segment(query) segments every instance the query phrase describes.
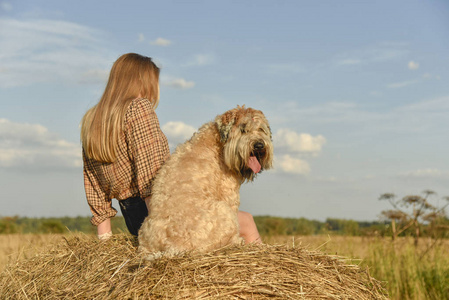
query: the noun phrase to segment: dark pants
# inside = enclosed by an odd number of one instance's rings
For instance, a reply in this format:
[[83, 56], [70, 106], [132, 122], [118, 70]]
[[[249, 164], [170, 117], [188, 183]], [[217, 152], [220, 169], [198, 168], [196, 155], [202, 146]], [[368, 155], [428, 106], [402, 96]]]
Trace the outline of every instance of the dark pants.
[[145, 202], [142, 198], [138, 197], [132, 197], [127, 199], [118, 201], [119, 203], [122, 214], [125, 220], [126, 225], [129, 231], [132, 235], [137, 236], [140, 228], [144, 220], [148, 215], [148, 211]]

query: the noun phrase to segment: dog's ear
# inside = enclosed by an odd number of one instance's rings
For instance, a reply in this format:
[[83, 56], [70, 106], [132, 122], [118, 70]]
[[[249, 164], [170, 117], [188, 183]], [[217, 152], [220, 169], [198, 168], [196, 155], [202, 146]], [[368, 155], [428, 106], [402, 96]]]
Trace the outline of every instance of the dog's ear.
[[236, 112], [233, 110], [231, 110], [222, 115], [217, 116], [215, 120], [216, 125], [220, 135], [220, 140], [223, 144], [224, 143], [226, 142], [229, 136], [229, 134], [236, 120]]

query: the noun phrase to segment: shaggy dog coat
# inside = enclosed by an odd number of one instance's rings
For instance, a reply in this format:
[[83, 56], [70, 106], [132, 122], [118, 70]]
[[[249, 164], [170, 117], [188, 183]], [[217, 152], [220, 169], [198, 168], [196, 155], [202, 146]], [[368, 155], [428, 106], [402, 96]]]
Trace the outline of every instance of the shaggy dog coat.
[[271, 133], [268, 122], [262, 112], [242, 106], [236, 108], [216, 117], [215, 121], [204, 124], [193, 136], [190, 140], [179, 146], [159, 171], [154, 181], [148, 216], [145, 220], [139, 232], [139, 250], [149, 254], [150, 259], [165, 255], [172, 256], [182, 252], [195, 250], [208, 251], [232, 244], [242, 244], [242, 239], [239, 235], [239, 225], [237, 215], [240, 202], [239, 191], [241, 184], [246, 181], [252, 181], [260, 170], [271, 168], [273, 152]]

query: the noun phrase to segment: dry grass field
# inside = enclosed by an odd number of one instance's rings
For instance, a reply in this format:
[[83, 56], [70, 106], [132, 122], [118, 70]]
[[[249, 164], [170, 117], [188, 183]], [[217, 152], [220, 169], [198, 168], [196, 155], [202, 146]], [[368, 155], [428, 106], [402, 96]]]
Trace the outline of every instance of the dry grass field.
[[[335, 254], [344, 256], [350, 258], [365, 258], [368, 254], [368, 248], [363, 246], [364, 242], [364, 238], [354, 237], [349, 237], [337, 236], [333, 237], [327, 236], [302, 236], [298, 237], [288, 236], [280, 236], [276, 237], [264, 237], [264, 242], [270, 244], [278, 244], [301, 245], [310, 250], [318, 250], [327, 254]], [[29, 258], [48, 247], [48, 248], [62, 240], [64, 235], [60, 234], [6, 234], [0, 236], [0, 271], [6, 266], [8, 262], [13, 262], [19, 259]]]
[[390, 238], [377, 238], [342, 236], [303, 236], [299, 237], [283, 236], [265, 237], [265, 242], [277, 244], [300, 244], [309, 249], [317, 250], [327, 254], [334, 254], [344, 256], [351, 259], [353, 263], [369, 269], [371, 276], [385, 283], [391, 299], [431, 299], [440, 300], [449, 299], [449, 240], [433, 240], [426, 238], [420, 239], [418, 247], [414, 247], [413, 238], [400, 238], [393, 243]]
[[0, 234], [0, 271], [10, 262], [14, 262], [18, 259], [24, 259], [29, 258], [43, 250], [47, 247], [50, 247], [55, 244], [62, 239], [63, 235], [49, 234]]
[[[351, 263], [358, 265], [362, 268], [368, 268], [371, 276], [385, 283], [391, 299], [449, 299], [449, 241], [445, 240], [435, 243], [427, 239], [421, 239], [418, 249], [414, 248], [412, 239], [402, 238], [392, 244], [391, 239], [338, 236], [265, 236], [264, 242], [271, 245], [299, 246], [311, 251], [318, 251], [325, 254], [343, 256], [351, 259]], [[52, 248], [63, 240], [64, 235], [38, 235], [18, 234], [16, 235], [0, 235], [0, 272], [5, 268], [6, 264], [30, 258], [37, 254]]]

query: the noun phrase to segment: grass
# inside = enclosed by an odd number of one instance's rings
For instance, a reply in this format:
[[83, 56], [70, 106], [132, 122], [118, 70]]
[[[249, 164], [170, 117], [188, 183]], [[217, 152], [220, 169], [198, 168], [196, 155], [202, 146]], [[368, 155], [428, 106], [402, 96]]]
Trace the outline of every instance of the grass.
[[[449, 241], [445, 240], [435, 243], [428, 239], [421, 239], [417, 250], [413, 245], [413, 239], [400, 238], [393, 244], [390, 239], [338, 236], [300, 236], [296, 237], [290, 236], [263, 237], [265, 243], [281, 245], [301, 245], [307, 249], [320, 251], [327, 254], [338, 255], [348, 257], [356, 264], [369, 269], [371, 276], [386, 283], [391, 299], [449, 299]], [[53, 244], [62, 239], [62, 235], [46, 235], [19, 234], [15, 235], [0, 235], [0, 271], [2, 271], [6, 264], [17, 260], [30, 258], [36, 253], [42, 251], [49, 245]]]
[[393, 244], [391, 243], [378, 243], [374, 244], [369, 247], [369, 254], [363, 263], [371, 268], [373, 277], [389, 282], [388, 289], [391, 296], [396, 299], [449, 299], [449, 243], [446, 241], [434, 245], [430, 240], [420, 240], [421, 246], [415, 249], [412, 239], [401, 239]]
[[63, 235], [55, 234], [0, 234], [0, 273], [8, 263], [15, 263], [18, 259], [21, 260], [29, 258], [33, 256], [37, 253], [41, 251], [49, 245], [54, 244], [61, 240]]
[[370, 275], [381, 281], [385, 282], [391, 299], [431, 299], [440, 300], [449, 299], [449, 240], [441, 240], [436, 243], [429, 239], [421, 239], [418, 248], [414, 247], [412, 238], [401, 238], [393, 243], [390, 239], [340, 236], [313, 236], [291, 237], [280, 236], [276, 237], [267, 237], [263, 239], [268, 243], [291, 243], [300, 244], [310, 249], [316, 249], [328, 254], [335, 254], [351, 258], [353, 263], [369, 268]]

